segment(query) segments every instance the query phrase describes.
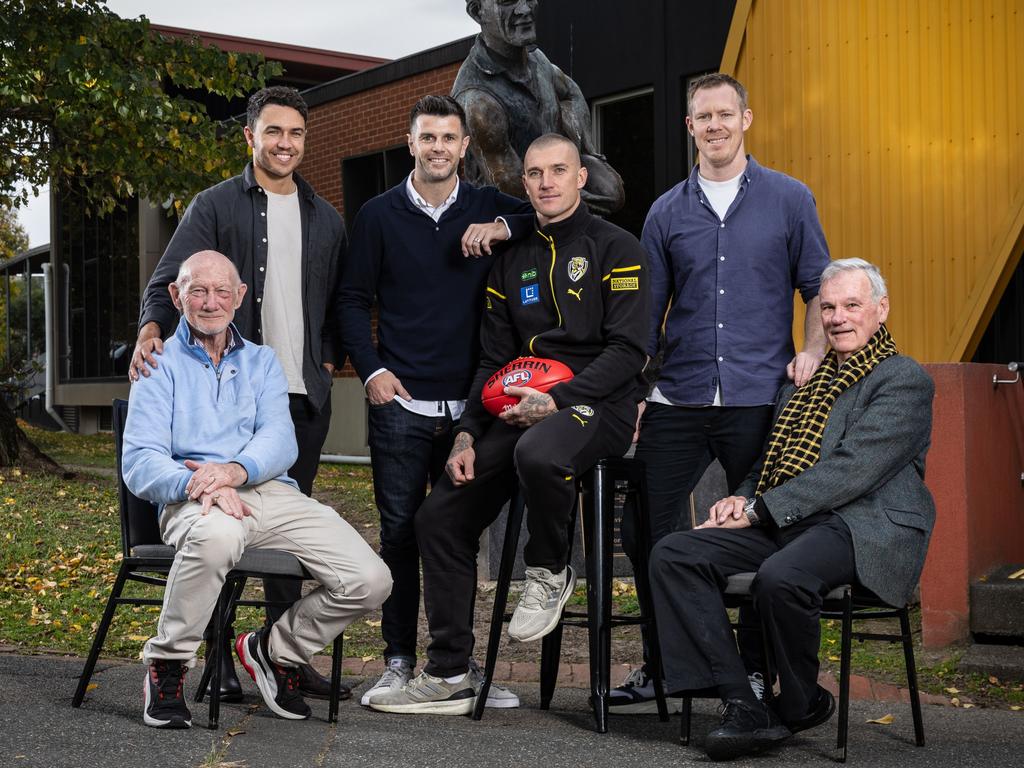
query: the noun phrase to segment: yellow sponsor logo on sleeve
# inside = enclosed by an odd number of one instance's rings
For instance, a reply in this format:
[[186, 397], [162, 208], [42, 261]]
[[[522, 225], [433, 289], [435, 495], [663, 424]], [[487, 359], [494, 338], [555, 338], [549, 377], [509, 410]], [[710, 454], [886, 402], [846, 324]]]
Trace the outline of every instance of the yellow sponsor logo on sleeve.
[[635, 291], [639, 289], [639, 278], [635, 276], [629, 277], [612, 277], [610, 282], [612, 291]]

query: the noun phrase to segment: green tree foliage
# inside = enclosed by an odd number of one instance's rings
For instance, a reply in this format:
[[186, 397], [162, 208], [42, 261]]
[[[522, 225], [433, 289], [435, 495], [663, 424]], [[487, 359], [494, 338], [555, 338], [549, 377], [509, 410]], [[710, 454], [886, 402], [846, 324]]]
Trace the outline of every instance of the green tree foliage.
[[238, 172], [245, 159], [238, 151], [237, 136], [222, 136], [223, 128], [209, 116], [201, 98], [210, 93], [230, 99], [246, 96], [282, 70], [277, 62], [266, 62], [261, 55], [226, 53], [198, 41], [166, 38], [153, 32], [147, 19], [123, 20], [105, 7], [104, 0], [0, 0], [0, 205], [23, 204], [50, 179], [81, 193], [88, 209], [95, 213], [111, 212], [125, 197], [137, 194], [158, 202], [173, 200], [179, 210], [197, 191]]
[[29, 242], [28, 234], [18, 220], [14, 210], [9, 206], [0, 204], [0, 261], [6, 261], [28, 248]]

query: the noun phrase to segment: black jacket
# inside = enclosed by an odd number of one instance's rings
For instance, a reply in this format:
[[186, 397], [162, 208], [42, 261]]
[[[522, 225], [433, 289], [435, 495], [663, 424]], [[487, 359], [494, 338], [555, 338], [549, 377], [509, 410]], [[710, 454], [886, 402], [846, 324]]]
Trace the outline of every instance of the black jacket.
[[[172, 334], [178, 322], [178, 314], [166, 287], [175, 280], [181, 263], [196, 252], [209, 249], [221, 252], [235, 263], [248, 290], [233, 320], [243, 337], [262, 344], [261, 311], [267, 260], [267, 198], [256, 180], [251, 161], [241, 174], [200, 192], [188, 207], [157, 266], [145, 290], [138, 327], [151, 321], [159, 323], [163, 337]], [[333, 318], [335, 289], [348, 245], [344, 225], [339, 213], [297, 174], [293, 174], [299, 195], [302, 236], [302, 294], [305, 336], [302, 374], [309, 400], [319, 410], [324, 406], [331, 389], [331, 376], [321, 365], [327, 361], [340, 368], [345, 356], [335, 335], [337, 325]]]
[[535, 234], [509, 246], [498, 258], [488, 279], [485, 311], [481, 326], [481, 360], [459, 428], [478, 437], [494, 417], [485, 411], [479, 398], [484, 382], [493, 372], [516, 357], [528, 355], [559, 360], [569, 366], [576, 377], [553, 387], [549, 392], [558, 407], [630, 398], [639, 401], [648, 389], [641, 375], [646, 361], [645, 347], [649, 306], [647, 255], [636, 239], [626, 231], [590, 214], [583, 203], [569, 218], [537, 230]]

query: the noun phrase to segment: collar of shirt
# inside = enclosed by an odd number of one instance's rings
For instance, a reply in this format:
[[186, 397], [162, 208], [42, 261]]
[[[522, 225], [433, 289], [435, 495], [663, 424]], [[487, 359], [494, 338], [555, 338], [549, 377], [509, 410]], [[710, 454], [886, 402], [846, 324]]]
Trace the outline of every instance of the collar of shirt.
[[[227, 339], [224, 350], [222, 355], [222, 359], [228, 355], [235, 347], [242, 345], [241, 337], [238, 333], [233, 324], [229, 324], [226, 330], [227, 334]], [[205, 350], [200, 340], [196, 338], [192, 326], [188, 325], [188, 343]]]
[[455, 186], [452, 192], [446, 200], [438, 206], [435, 207], [426, 202], [416, 190], [412, 182], [413, 176], [411, 172], [407, 179], [406, 186], [407, 194], [410, 200], [417, 208], [425, 213], [437, 222], [446, 210], [454, 204], [458, 196], [460, 182], [457, 175]]

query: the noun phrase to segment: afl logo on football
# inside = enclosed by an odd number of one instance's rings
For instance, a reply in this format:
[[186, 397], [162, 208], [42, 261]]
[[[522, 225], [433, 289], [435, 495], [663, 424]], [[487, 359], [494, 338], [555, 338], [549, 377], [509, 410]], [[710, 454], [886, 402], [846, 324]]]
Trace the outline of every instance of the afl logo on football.
[[525, 370], [518, 370], [506, 375], [502, 380], [502, 387], [513, 386], [524, 386], [531, 380], [532, 376], [531, 371]]
[[583, 257], [576, 256], [571, 258], [568, 263], [568, 275], [573, 282], [577, 282], [586, 274], [588, 267], [588, 260]]

